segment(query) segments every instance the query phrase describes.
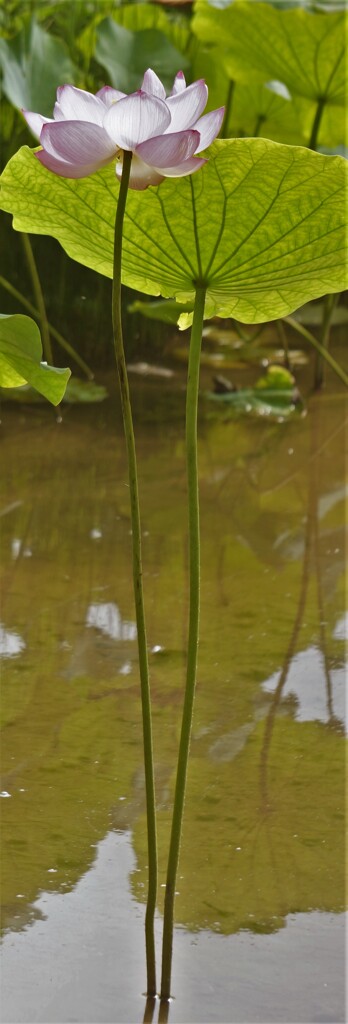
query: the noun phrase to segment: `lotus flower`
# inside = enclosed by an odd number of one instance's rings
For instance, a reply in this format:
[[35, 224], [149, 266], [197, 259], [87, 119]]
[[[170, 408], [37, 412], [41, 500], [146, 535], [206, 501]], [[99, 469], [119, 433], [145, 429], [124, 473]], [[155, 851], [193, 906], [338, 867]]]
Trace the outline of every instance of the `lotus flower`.
[[55, 173], [66, 178], [80, 178], [91, 175], [110, 162], [116, 159], [116, 176], [121, 178], [123, 150], [133, 154], [129, 186], [140, 191], [150, 185], [157, 185], [166, 177], [179, 177], [197, 171], [207, 160], [196, 155], [208, 147], [218, 134], [224, 114], [224, 107], [201, 116], [207, 102], [208, 90], [204, 80], [198, 80], [187, 87], [183, 73], [179, 71], [175, 78], [171, 93], [167, 97], [163, 84], [153, 70], [149, 69], [145, 72], [141, 87], [137, 92], [127, 95], [107, 85], [94, 95], [71, 85], [59, 86], [52, 120], [34, 112], [23, 111], [26, 121], [43, 148], [35, 154], [42, 164]]

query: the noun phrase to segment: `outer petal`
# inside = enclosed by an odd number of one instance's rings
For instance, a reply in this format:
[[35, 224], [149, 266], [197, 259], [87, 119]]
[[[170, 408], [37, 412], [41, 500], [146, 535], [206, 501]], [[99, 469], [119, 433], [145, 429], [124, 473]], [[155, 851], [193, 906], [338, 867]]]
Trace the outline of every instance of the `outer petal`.
[[93, 166], [95, 170], [107, 163], [116, 155], [117, 149], [105, 130], [97, 125], [79, 121], [62, 121], [43, 125], [40, 141], [46, 152], [56, 160], [63, 161], [79, 166]]
[[188, 130], [187, 131], [169, 134], [164, 135], [150, 139], [137, 146], [135, 152], [147, 164], [163, 169], [169, 166], [174, 166], [178, 165], [192, 156], [196, 151], [200, 141], [200, 136], [198, 131]]
[[151, 95], [156, 96], [164, 101], [166, 97], [166, 92], [164, 87], [162, 83], [156, 74], [152, 69], [147, 69], [144, 75], [141, 87], [142, 90]]
[[104, 127], [114, 141], [116, 145], [125, 150], [134, 150], [137, 145], [150, 138], [157, 136], [166, 130], [170, 124], [170, 115], [167, 105], [163, 100], [139, 90], [139, 91], [112, 105], [104, 118]]
[[96, 93], [96, 97], [100, 99], [108, 109], [112, 104], [125, 97], [126, 95], [125, 93], [115, 89], [107, 85], [102, 88]]
[[[129, 187], [136, 190], [143, 190], [150, 185], [156, 185], [165, 179], [164, 178], [163, 173], [157, 171], [152, 167], [142, 161], [137, 155], [133, 155], [130, 174]], [[121, 178], [122, 170], [122, 162], [116, 164], [116, 174], [119, 179]]]
[[53, 114], [54, 120], [59, 121], [64, 120], [66, 119], [58, 101], [57, 100], [54, 106]]
[[37, 113], [28, 111], [26, 110], [22, 110], [23, 115], [31, 131], [36, 138], [40, 141], [40, 137], [43, 126], [48, 123], [52, 123], [53, 119], [43, 117], [43, 116]]
[[208, 96], [208, 89], [203, 79], [194, 83], [182, 91], [167, 98], [166, 103], [170, 111], [171, 117], [170, 127], [167, 129], [169, 133], [184, 130], [193, 126], [205, 108]]
[[175, 77], [172, 89], [170, 95], [174, 95], [180, 93], [186, 89], [186, 82], [184, 74], [182, 71], [179, 71]]
[[[181, 177], [193, 173], [201, 168], [205, 164], [209, 161], [205, 160], [207, 159], [191, 157], [176, 167], [168, 167], [160, 171], [166, 177]], [[154, 168], [155, 172], [158, 169]]]
[[101, 99], [86, 91], [77, 88], [71, 85], [65, 85], [58, 88], [57, 93], [57, 99], [60, 110], [66, 120], [77, 120], [102, 125], [105, 114], [105, 105]]
[[195, 152], [198, 153], [205, 149], [214, 141], [220, 130], [224, 115], [225, 108], [222, 107], [208, 113], [198, 120], [193, 127], [200, 135], [200, 142]]
[[35, 157], [49, 170], [62, 177], [75, 179], [89, 176], [100, 168], [99, 167], [79, 164], [79, 165], [70, 164], [66, 161], [56, 159], [44, 150], [40, 150], [39, 152], [35, 153]]

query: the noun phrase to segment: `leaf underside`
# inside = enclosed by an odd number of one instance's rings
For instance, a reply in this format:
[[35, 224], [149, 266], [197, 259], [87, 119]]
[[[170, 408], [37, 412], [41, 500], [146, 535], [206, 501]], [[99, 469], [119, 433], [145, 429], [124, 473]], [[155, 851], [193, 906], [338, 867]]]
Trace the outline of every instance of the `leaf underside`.
[[[232, 316], [243, 323], [262, 322], [284, 316], [311, 299], [346, 287], [346, 239], [343, 197], [347, 168], [343, 158], [322, 156], [303, 148], [285, 146], [263, 139], [237, 139], [215, 142], [204, 168], [192, 177], [165, 180], [160, 186], [128, 194], [123, 238], [123, 282], [136, 290], [188, 303], [192, 302], [198, 279], [207, 285], [206, 315]], [[24, 146], [7, 165], [1, 179], [0, 207], [13, 214], [15, 229], [54, 236], [72, 258], [112, 278], [114, 217], [119, 189], [112, 164], [88, 179], [65, 180], [44, 169], [31, 151]], [[181, 326], [188, 326], [190, 314], [183, 314]]]

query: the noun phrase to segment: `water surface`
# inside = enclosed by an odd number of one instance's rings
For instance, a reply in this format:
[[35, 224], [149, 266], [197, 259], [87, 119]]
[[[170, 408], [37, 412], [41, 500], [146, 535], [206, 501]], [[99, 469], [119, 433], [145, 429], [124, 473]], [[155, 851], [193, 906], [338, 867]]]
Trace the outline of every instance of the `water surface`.
[[[311, 401], [308, 414], [283, 424], [264, 421], [219, 422], [201, 405], [199, 454], [202, 531], [202, 609], [198, 683], [176, 907], [172, 1022], [339, 1021], [344, 1019], [344, 638], [344, 400], [327, 392]], [[3, 410], [5, 485], [2, 500], [3, 599], [0, 644], [2, 663], [3, 1022], [141, 1021], [144, 1008], [143, 916], [147, 874], [141, 722], [131, 571], [131, 542], [126, 464], [118, 403], [113, 397], [101, 406], [67, 408], [59, 425], [47, 406]], [[144, 549], [144, 581], [152, 687], [160, 859], [158, 943], [184, 679], [187, 626], [187, 545], [183, 378], [178, 372], [172, 381], [134, 381]]]

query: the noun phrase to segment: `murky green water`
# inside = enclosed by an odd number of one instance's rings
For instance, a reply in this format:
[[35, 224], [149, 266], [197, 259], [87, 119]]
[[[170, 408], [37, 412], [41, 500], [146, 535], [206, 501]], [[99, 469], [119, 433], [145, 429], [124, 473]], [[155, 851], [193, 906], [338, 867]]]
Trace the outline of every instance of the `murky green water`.
[[[341, 913], [344, 908], [344, 513], [344, 398], [327, 393], [311, 402], [309, 415], [281, 425], [261, 420], [221, 423], [201, 413], [199, 450], [202, 530], [202, 611], [198, 684], [176, 908], [177, 930], [174, 957], [174, 1000], [168, 1017], [173, 1024], [197, 1021], [340, 1021], [344, 1019], [344, 942]], [[3, 1022], [139, 1021], [144, 1011], [143, 902], [146, 880], [146, 848], [140, 707], [131, 574], [131, 544], [125, 454], [117, 400], [99, 406], [65, 409], [63, 424], [45, 407], [3, 411], [5, 486], [2, 497], [2, 549], [3, 555], [2, 644], [3, 979]], [[144, 580], [151, 668], [161, 865], [160, 911], [163, 888], [183, 690], [187, 625], [187, 550], [185, 460], [183, 437], [183, 377], [178, 373], [173, 382], [134, 382], [144, 541]]]

